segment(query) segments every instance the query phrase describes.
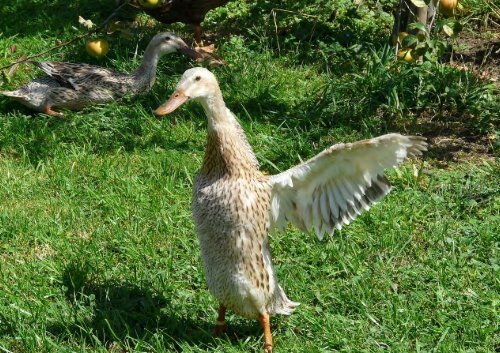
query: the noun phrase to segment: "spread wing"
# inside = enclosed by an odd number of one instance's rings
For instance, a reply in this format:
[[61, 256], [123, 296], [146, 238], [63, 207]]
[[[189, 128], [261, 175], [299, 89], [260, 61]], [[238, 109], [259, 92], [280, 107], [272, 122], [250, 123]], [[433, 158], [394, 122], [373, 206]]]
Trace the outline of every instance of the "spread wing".
[[113, 81], [120, 77], [125, 76], [126, 75], [111, 69], [93, 65], [77, 63], [57, 62], [34, 62], [34, 64], [42, 70], [49, 76], [55, 78], [61, 86], [77, 90], [82, 83], [89, 82], [104, 82]]
[[275, 226], [281, 229], [290, 221], [300, 229], [308, 233], [313, 226], [318, 239], [322, 239], [324, 232], [332, 234], [335, 228], [340, 229], [343, 225], [347, 225], [364, 210], [368, 210], [370, 206], [388, 193], [391, 187], [387, 179], [384, 175], [384, 169], [393, 168], [401, 164], [406, 158], [421, 155], [427, 145], [424, 137], [410, 136], [405, 136], [398, 134], [388, 134], [375, 138], [352, 143], [338, 144], [330, 147], [309, 160], [282, 173], [271, 177], [272, 191], [271, 201], [272, 211], [272, 220]]

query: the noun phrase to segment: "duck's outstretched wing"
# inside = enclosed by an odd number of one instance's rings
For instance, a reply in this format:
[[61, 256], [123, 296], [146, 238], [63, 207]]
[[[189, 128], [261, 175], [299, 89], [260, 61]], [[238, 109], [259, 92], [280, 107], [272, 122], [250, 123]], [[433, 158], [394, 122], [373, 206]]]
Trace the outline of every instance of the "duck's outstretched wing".
[[271, 177], [272, 190], [271, 203], [273, 225], [280, 229], [290, 222], [307, 233], [313, 227], [318, 238], [322, 239], [324, 232], [332, 234], [335, 228], [340, 229], [343, 225], [347, 225], [364, 210], [368, 210], [370, 206], [388, 193], [391, 187], [387, 179], [384, 175], [384, 169], [397, 167], [407, 158], [419, 155], [426, 150], [426, 138], [415, 136], [405, 136], [398, 134], [388, 134], [376, 138], [350, 143], [336, 144], [309, 160], [282, 173]]
[[33, 64], [37, 66], [49, 76], [55, 79], [63, 87], [74, 89], [78, 89], [78, 85], [85, 81], [100, 82], [100, 81], [105, 82], [110, 80], [108, 79], [118, 76], [122, 76], [123, 74], [114, 70], [98, 66], [80, 63], [54, 62], [33, 62]]

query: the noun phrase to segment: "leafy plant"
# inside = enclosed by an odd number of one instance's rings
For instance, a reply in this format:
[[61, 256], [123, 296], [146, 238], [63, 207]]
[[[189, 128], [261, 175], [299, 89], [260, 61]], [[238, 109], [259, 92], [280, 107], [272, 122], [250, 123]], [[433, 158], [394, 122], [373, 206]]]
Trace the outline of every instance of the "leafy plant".
[[[412, 55], [426, 60], [437, 61], [445, 54], [452, 50], [451, 39], [456, 38], [463, 29], [463, 25], [460, 20], [449, 16], [449, 13], [444, 12], [439, 5], [439, 1], [435, 2], [435, 6], [429, 8], [430, 0], [409, 0], [417, 9], [426, 8], [430, 9], [432, 8], [434, 12], [430, 18], [430, 22], [413, 22], [408, 24], [408, 30], [412, 32], [406, 36], [401, 42], [397, 43], [401, 45], [401, 51], [406, 50], [412, 50]], [[459, 2], [451, 3], [446, 2], [450, 6], [455, 6]], [[396, 22], [400, 21], [399, 12], [395, 19]], [[398, 32], [395, 37], [400, 37]]]

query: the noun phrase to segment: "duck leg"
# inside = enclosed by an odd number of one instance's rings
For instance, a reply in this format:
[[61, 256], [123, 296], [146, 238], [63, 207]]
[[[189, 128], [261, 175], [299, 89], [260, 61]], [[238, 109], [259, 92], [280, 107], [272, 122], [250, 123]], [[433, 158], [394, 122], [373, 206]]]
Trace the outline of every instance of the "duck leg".
[[225, 320], [226, 308], [224, 305], [220, 304], [218, 315], [214, 329], [212, 331], [212, 335], [216, 337], [223, 333], [227, 331], [227, 325], [225, 324]]
[[43, 108], [43, 113], [48, 114], [46, 115], [57, 116], [63, 116], [63, 114], [59, 112], [54, 111], [50, 108], [52, 107], [48, 105]]
[[217, 66], [227, 64], [221, 58], [214, 54], [216, 48], [214, 43], [206, 45], [205, 44], [202, 39], [201, 34], [202, 31], [200, 23], [192, 24], [194, 28], [194, 37], [195, 51], [197, 55], [193, 58], [197, 61], [203, 61], [207, 62], [211, 66]]
[[198, 22], [198, 24], [194, 24], [194, 36], [195, 42], [197, 46], [202, 46], [203, 44], [201, 37], [201, 26]]
[[264, 331], [264, 335], [265, 339], [264, 349], [266, 353], [272, 353], [272, 348], [273, 344], [272, 341], [272, 337], [270, 329], [270, 317], [268, 313], [263, 314], [259, 315], [259, 321]]

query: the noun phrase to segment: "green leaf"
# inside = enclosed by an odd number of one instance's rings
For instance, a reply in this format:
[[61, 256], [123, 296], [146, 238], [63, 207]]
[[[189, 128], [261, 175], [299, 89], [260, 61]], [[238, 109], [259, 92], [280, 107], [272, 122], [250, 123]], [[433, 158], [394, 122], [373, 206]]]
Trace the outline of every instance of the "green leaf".
[[446, 19], [439, 19], [436, 23], [434, 28], [436, 33], [440, 32], [443, 26], [444, 25], [448, 23], [448, 20]]
[[430, 49], [430, 48], [426, 42], [422, 42], [418, 44], [417, 44], [415, 48], [416, 52], [417, 50], [421, 51], [425, 51], [429, 49]]
[[452, 24], [453, 31], [455, 36], [459, 34], [462, 31], [463, 27], [462, 23], [461, 23], [458, 21], [454, 21]]
[[415, 45], [418, 41], [417, 37], [415, 35], [409, 34], [404, 39], [402, 43], [402, 47], [405, 48], [411, 47], [411, 46]]
[[422, 56], [427, 52], [427, 47], [423, 46], [419, 46], [417, 45], [413, 52], [417, 57]]
[[415, 23], [411, 23], [408, 27], [410, 29], [418, 29], [420, 31], [427, 33], [427, 29], [425, 25], [426, 24], [424, 24], [420, 22], [413, 22]]
[[448, 24], [444, 24], [446, 25], [443, 25], [443, 30], [448, 36], [452, 37], [454, 35], [454, 31], [452, 27], [451, 28]]

